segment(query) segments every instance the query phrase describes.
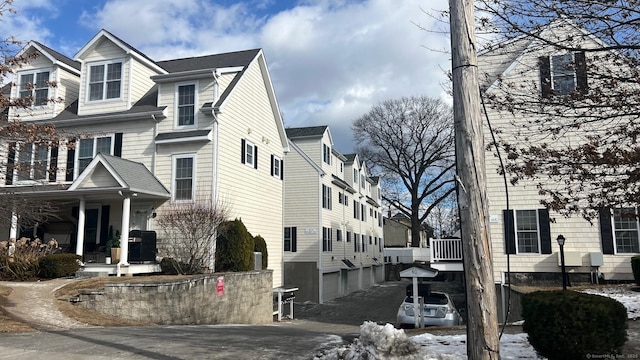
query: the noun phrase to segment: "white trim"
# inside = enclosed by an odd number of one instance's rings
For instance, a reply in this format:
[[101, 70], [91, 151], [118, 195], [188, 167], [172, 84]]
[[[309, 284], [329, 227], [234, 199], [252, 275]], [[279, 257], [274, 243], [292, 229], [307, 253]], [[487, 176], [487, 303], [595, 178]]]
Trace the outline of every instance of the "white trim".
[[12, 175], [14, 185], [21, 185], [44, 184], [49, 182], [49, 174], [51, 158], [51, 148], [48, 144], [46, 147], [47, 151], [47, 155], [44, 179], [33, 179], [34, 175], [34, 171], [35, 151], [39, 145], [32, 144], [31, 143], [32, 147], [30, 155], [30, 161], [29, 166], [31, 167], [29, 175], [29, 179], [20, 180], [19, 176], [20, 172], [18, 168], [20, 163], [20, 154], [24, 146], [29, 144], [22, 143], [21, 144], [17, 144], [14, 150], [14, 162], [13, 177]]
[[[244, 151], [243, 163], [247, 166], [253, 168], [255, 168], [256, 157], [256, 153], [255, 150], [257, 147], [254, 143], [249, 140], [245, 138], [245, 142], [243, 151]], [[247, 150], [249, 147], [252, 148], [252, 153], [251, 158], [252, 156], [252, 161], [250, 162], [247, 161], [248, 152]]]
[[[273, 177], [279, 179], [281, 178], [282, 168], [282, 160], [279, 156], [272, 154], [273, 163], [271, 164], [272, 166], [271, 172]], [[276, 173], [276, 165], [278, 170]]]
[[[171, 178], [170, 190], [171, 194], [171, 202], [191, 202], [195, 200], [197, 178], [196, 177], [197, 171], [196, 153], [182, 153], [180, 154], [175, 154], [171, 155], [172, 159]], [[177, 200], [175, 197], [176, 165], [177, 159], [184, 159], [187, 158], [192, 158], [192, 179], [191, 177], [192, 184], [191, 199], [181, 199]]]
[[[515, 239], [515, 249], [517, 255], [538, 255], [542, 254], [541, 249], [541, 233], [539, 215], [538, 209], [512, 209], [513, 213], [513, 228]], [[518, 229], [517, 226], [518, 223], [517, 218], [517, 211], [534, 211], [536, 219], [535, 222], [536, 226], [537, 244], [537, 252], [520, 252], [519, 247]]]
[[[198, 122], [198, 106], [199, 82], [197, 79], [196, 81], [182, 82], [175, 83], [174, 88], [174, 111], [173, 109], [174, 116], [173, 127], [178, 130], [183, 129], [188, 129], [197, 128]], [[194, 96], [193, 113], [194, 115], [193, 124], [189, 125], [179, 125], [179, 88], [185, 86], [194, 86]]]
[[[113, 155], [115, 147], [115, 133], [110, 134], [105, 134], [97, 135], [92, 138], [81, 138], [76, 140], [76, 147], [74, 155], [74, 179], [78, 178], [80, 172], [79, 165], [81, 144], [82, 140], [86, 140], [93, 139], [92, 158], [95, 159], [97, 155], [96, 151], [97, 139], [100, 138], [111, 138], [110, 145], [110, 151], [108, 155]], [[85, 169], [89, 167], [89, 166], [93, 160], [92, 160]]]
[[[69, 187], [68, 191], [72, 191], [78, 189], [78, 188], [97, 165], [100, 162], [107, 170], [110, 174], [116, 180], [120, 187], [125, 188], [128, 186], [125, 182], [106, 161], [103, 160], [102, 154], [97, 154], [93, 159], [87, 166], [85, 170], [80, 176], [74, 176], [73, 184]], [[77, 166], [74, 172], [74, 175], [77, 171]]]
[[[117, 58], [113, 59], [99, 61], [89, 62], [85, 64], [86, 78], [84, 82], [85, 90], [85, 95], [84, 104], [94, 104], [108, 102], [119, 101], [123, 101], [124, 85], [124, 77], [126, 58]], [[120, 86], [120, 95], [116, 98], [106, 98], [107, 84], [107, 66], [111, 64], [115, 64], [117, 63], [121, 63]], [[90, 100], [90, 89], [91, 67], [94, 66], [103, 66], [104, 70], [103, 81], [101, 82], [103, 85], [102, 99]]]
[[53, 97], [52, 94], [52, 86], [48, 85], [47, 88], [47, 100], [45, 104], [36, 104], [35, 92], [37, 89], [35, 86], [37, 79], [37, 74], [47, 72], [49, 73], [48, 82], [53, 81], [51, 80], [54, 70], [52, 67], [44, 67], [42, 68], [32, 69], [19, 71], [16, 73], [17, 83], [16, 90], [17, 88], [17, 94], [15, 94], [15, 98], [20, 99], [21, 95], [22, 76], [31, 74], [33, 77], [33, 83], [34, 87], [31, 90], [31, 95], [33, 98], [33, 102], [29, 108], [32, 109], [36, 108], [41, 109], [48, 108], [52, 108], [51, 104], [48, 100]]
[[[638, 213], [638, 208], [634, 207], [627, 207], [623, 208], [618, 208], [610, 209], [610, 217], [612, 233], [614, 255], [627, 255], [625, 256], [637, 254], [639, 253], [627, 252], [618, 252], [618, 246], [616, 232], [617, 231], [615, 223], [614, 215], [615, 215], [614, 211], [619, 210], [633, 208], [637, 216]], [[638, 242], [640, 242], [640, 220], [636, 216], [636, 232], [638, 236]], [[633, 229], [620, 229], [620, 231], [629, 231]]]

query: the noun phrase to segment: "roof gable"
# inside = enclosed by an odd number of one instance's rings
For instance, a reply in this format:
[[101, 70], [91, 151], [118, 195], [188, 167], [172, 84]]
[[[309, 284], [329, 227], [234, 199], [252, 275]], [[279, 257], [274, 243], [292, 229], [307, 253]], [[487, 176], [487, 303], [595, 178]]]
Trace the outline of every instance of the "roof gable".
[[35, 51], [39, 53], [51, 62], [54, 66], [58, 66], [76, 75], [80, 75], [80, 63], [36, 41], [30, 41], [17, 55], [18, 57], [24, 55], [30, 51]]

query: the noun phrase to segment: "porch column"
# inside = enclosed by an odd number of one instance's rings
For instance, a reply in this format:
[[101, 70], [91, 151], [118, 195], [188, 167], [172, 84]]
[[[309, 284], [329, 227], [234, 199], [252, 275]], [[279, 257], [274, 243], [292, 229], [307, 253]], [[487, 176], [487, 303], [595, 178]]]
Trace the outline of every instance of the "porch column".
[[82, 258], [83, 252], [83, 248], [85, 228], [85, 216], [86, 200], [83, 198], [80, 199], [78, 217], [77, 234], [76, 255], [81, 256]]
[[130, 213], [130, 194], [126, 194], [124, 195], [122, 211], [121, 236], [120, 242], [121, 252], [120, 260], [119, 264], [128, 265], [128, 243], [129, 235]]
[[11, 216], [10, 232], [9, 239], [17, 239], [18, 223], [18, 216], [15, 210], [15, 205]]

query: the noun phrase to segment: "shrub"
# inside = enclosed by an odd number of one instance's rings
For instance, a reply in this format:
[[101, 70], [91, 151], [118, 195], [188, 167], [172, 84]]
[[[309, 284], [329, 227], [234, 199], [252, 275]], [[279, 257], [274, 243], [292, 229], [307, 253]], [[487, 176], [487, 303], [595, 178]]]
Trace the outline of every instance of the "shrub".
[[266, 242], [262, 236], [258, 235], [254, 238], [254, 252], [258, 252], [262, 253], [262, 269], [266, 269], [268, 265], [268, 257], [267, 246]]
[[0, 279], [5, 280], [25, 280], [37, 277], [40, 258], [45, 256], [54, 253], [59, 249], [58, 244], [55, 239], [43, 243], [38, 237], [33, 240], [24, 237], [17, 240], [13, 239], [6, 241], [0, 241]]
[[177, 274], [189, 275], [199, 273], [201, 273], [201, 269], [195, 269], [195, 272], [191, 272], [192, 268], [188, 264], [180, 262], [173, 258], [169, 257], [163, 257], [160, 263], [161, 270], [162, 274], [167, 275], [179, 275]]
[[80, 269], [79, 261], [81, 257], [75, 254], [67, 253], [60, 253], [56, 254], [52, 254], [42, 257], [39, 262], [39, 269], [38, 276], [44, 278], [56, 278], [72, 276]]
[[571, 291], [542, 291], [526, 294], [522, 297], [522, 313], [524, 321], [523, 330], [528, 333], [529, 341], [538, 354], [551, 360], [558, 359], [585, 359], [590, 354], [619, 354], [627, 338], [626, 334], [627, 322], [627, 311], [624, 305], [614, 299], [602, 296]]
[[640, 256], [635, 256], [631, 258], [631, 262], [633, 274], [635, 281], [636, 285], [640, 285]]
[[237, 219], [236, 220], [227, 222], [222, 226], [223, 230], [217, 239], [216, 254], [216, 271], [248, 271], [253, 269], [253, 261], [254, 241], [241, 220]]

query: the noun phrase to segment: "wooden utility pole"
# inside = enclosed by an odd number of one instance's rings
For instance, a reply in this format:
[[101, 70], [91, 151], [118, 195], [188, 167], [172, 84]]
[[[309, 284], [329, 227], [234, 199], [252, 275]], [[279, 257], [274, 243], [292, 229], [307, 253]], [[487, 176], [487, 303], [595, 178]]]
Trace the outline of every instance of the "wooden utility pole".
[[468, 312], [467, 333], [467, 355], [469, 359], [499, 359], [499, 345], [496, 295], [492, 264], [487, 204], [484, 151], [484, 142], [480, 104], [475, 36], [473, 0], [450, 0], [450, 22], [452, 58], [454, 121], [456, 148], [456, 163], [458, 178], [458, 196], [463, 246], [465, 279]]

